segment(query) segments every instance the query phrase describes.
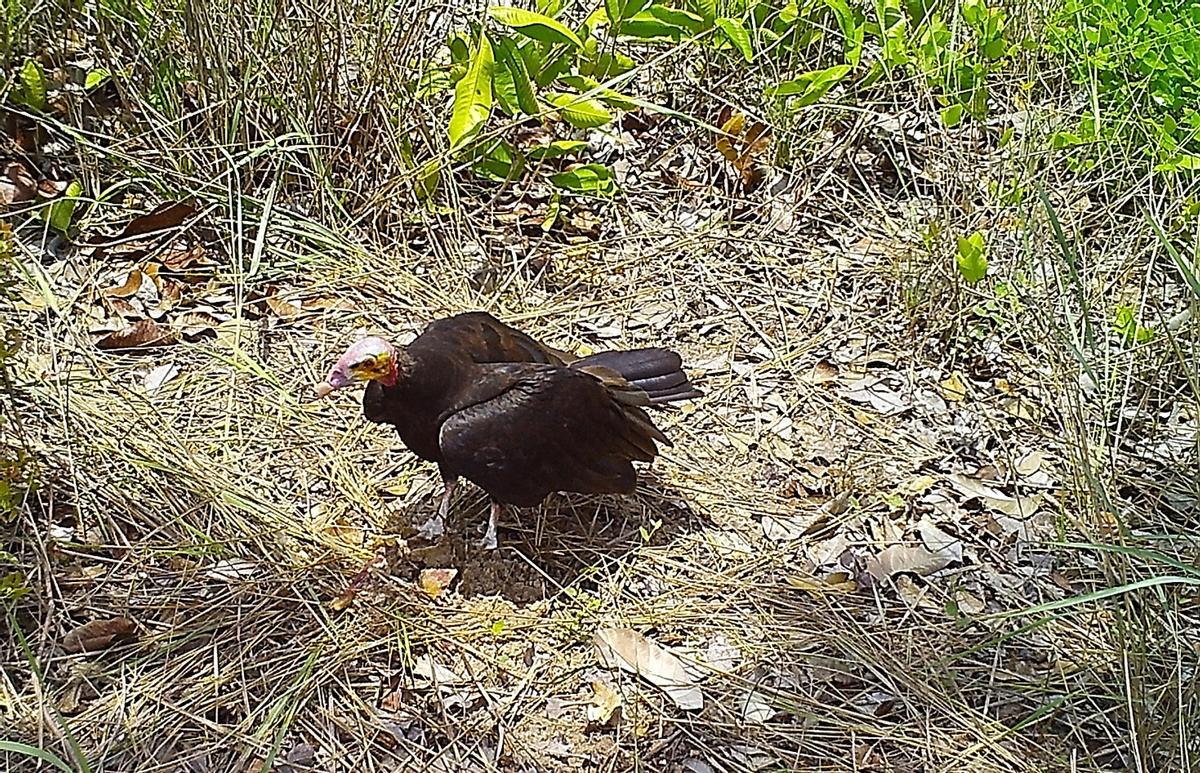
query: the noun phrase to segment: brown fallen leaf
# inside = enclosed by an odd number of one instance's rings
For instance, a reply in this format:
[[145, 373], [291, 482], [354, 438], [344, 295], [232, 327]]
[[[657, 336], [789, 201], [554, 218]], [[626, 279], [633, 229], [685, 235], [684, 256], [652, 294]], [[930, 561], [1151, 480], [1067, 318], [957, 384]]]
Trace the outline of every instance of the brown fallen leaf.
[[171, 326], [184, 338], [191, 341], [206, 336], [215, 337], [220, 321], [206, 312], [189, 312], [176, 317]]
[[418, 583], [422, 590], [431, 598], [439, 598], [449, 587], [458, 574], [458, 570], [453, 568], [436, 568], [434, 569], [424, 569], [419, 573]]
[[943, 398], [948, 401], [953, 402], [959, 402], [965, 399], [967, 393], [967, 389], [964, 381], [960, 373], [956, 371], [939, 383], [939, 389]]
[[606, 628], [595, 631], [593, 641], [600, 664], [609, 668], [619, 668], [635, 674], [661, 689], [676, 706], [684, 710], [701, 709], [704, 703], [702, 693], [677, 657], [669, 651], [636, 631], [628, 628]]
[[119, 238], [133, 237], [165, 230], [177, 227], [196, 211], [195, 203], [190, 201], [165, 202], [157, 207], [148, 214], [136, 217], [129, 222], [120, 234]]
[[866, 569], [871, 576], [880, 581], [901, 573], [913, 573], [923, 577], [932, 574], [951, 564], [954, 560], [952, 556], [941, 552], [935, 553], [922, 546], [891, 545], [876, 556], [868, 560]]
[[186, 250], [172, 250], [165, 253], [159, 258], [164, 267], [172, 271], [183, 271], [199, 263], [205, 262], [205, 249], [201, 244]]
[[112, 350], [146, 348], [171, 345], [177, 342], [175, 335], [171, 330], [160, 325], [152, 320], [144, 319], [117, 331], [109, 333], [95, 342], [96, 347], [103, 350]]
[[282, 319], [288, 320], [292, 319], [301, 313], [301, 307], [280, 298], [277, 296], [273, 295], [267, 297], [265, 301], [267, 305], [276, 316]]
[[24, 165], [16, 161], [11, 161], [5, 165], [3, 172], [0, 176], [0, 206], [7, 207], [13, 204], [23, 203], [32, 200], [37, 196], [38, 186], [26, 169]]
[[802, 376], [802, 380], [807, 383], [816, 384], [821, 384], [834, 382], [838, 380], [839, 376], [839, 367], [835, 364], [823, 359], [814, 365], [811, 371]]
[[69, 654], [98, 651], [134, 638], [136, 634], [135, 624], [126, 617], [118, 617], [110, 619], [90, 621], [70, 631], [63, 637], [62, 644], [64, 650]]
[[593, 696], [587, 708], [587, 717], [588, 721], [602, 726], [608, 724], [615, 712], [622, 704], [622, 698], [611, 686], [600, 680], [594, 680], [591, 684], [593, 691]]
[[142, 285], [143, 275], [142, 270], [134, 268], [127, 276], [123, 284], [119, 286], [107, 288], [101, 291], [101, 295], [111, 298], [127, 298], [136, 294]]
[[786, 576], [785, 581], [792, 587], [802, 590], [814, 596], [819, 596], [825, 594], [841, 594], [854, 592], [858, 587], [856, 582], [844, 574], [840, 572], [825, 579], [802, 575]]

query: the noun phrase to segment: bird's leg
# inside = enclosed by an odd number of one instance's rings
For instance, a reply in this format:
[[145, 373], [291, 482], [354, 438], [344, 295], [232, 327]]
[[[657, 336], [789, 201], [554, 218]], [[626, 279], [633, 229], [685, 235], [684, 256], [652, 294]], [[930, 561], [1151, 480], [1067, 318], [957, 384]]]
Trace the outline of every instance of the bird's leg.
[[488, 550], [494, 550], [498, 547], [497, 532], [497, 524], [499, 516], [503, 506], [500, 502], [493, 500], [490, 505], [488, 525], [484, 537], [479, 541], [478, 545], [481, 549]]
[[436, 541], [445, 533], [445, 522], [449, 513], [451, 501], [458, 484], [458, 478], [443, 474], [444, 491], [440, 501], [437, 514], [417, 528], [419, 533], [427, 541]]

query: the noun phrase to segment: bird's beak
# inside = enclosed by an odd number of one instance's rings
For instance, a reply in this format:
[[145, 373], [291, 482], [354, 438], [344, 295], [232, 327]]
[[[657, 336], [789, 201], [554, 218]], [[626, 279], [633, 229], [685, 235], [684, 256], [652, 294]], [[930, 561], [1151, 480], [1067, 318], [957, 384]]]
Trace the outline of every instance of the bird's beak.
[[346, 387], [353, 383], [355, 379], [347, 375], [342, 367], [336, 365], [326, 380], [315, 385], [314, 390], [318, 399], [324, 398], [336, 390]]

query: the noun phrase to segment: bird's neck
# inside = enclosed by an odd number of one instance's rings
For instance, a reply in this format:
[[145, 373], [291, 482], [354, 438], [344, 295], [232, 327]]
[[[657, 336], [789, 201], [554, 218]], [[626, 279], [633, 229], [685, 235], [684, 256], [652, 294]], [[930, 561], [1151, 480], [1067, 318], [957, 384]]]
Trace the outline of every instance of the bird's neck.
[[387, 387], [394, 387], [402, 380], [407, 379], [412, 370], [412, 357], [403, 347], [397, 347], [389, 359], [390, 366], [388, 374], [379, 380], [381, 384]]

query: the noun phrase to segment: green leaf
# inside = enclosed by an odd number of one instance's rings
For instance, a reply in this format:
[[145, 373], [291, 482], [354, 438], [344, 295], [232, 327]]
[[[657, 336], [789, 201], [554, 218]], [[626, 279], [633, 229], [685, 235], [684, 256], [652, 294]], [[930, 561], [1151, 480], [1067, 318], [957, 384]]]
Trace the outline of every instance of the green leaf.
[[629, 57], [619, 53], [602, 50], [595, 38], [584, 41], [583, 58], [578, 62], [579, 72], [583, 75], [605, 80], [632, 70], [637, 64]]
[[46, 221], [50, 228], [64, 234], [68, 232], [75, 212], [79, 197], [83, 190], [82, 185], [77, 181], [72, 181], [67, 187], [61, 197], [57, 198], [43, 206], [39, 212], [40, 216]]
[[1116, 310], [1114, 321], [1114, 329], [1126, 344], [1144, 343], [1154, 339], [1155, 331], [1139, 324], [1134, 307], [1127, 304], [1121, 304]]
[[663, 22], [687, 31], [692, 35], [697, 35], [705, 30], [708, 26], [703, 18], [687, 11], [663, 5], [653, 4], [648, 7], [645, 12], [650, 16]]
[[677, 26], [666, 23], [646, 13], [642, 13], [623, 22], [620, 28], [620, 37], [625, 38], [635, 38], [640, 40], [677, 42], [689, 35], [687, 31]]
[[37, 111], [44, 111], [47, 105], [47, 84], [44, 70], [39, 61], [32, 59], [27, 59], [20, 72], [20, 79], [22, 86], [19, 96], [19, 102]]
[[751, 62], [753, 58], [750, 35], [740, 20], [722, 17], [714, 21], [728, 39], [741, 53], [747, 62]]
[[107, 69], [101, 68], [96, 68], [88, 71], [85, 77], [85, 82], [84, 86], [85, 90], [90, 90], [102, 84], [110, 78], [110, 73]]
[[847, 62], [852, 65], [857, 66], [861, 58], [862, 48], [864, 40], [864, 26], [849, 5], [845, 0], [824, 0], [825, 4], [830, 8], [837, 20], [839, 28], [845, 40], [844, 47], [844, 54]]
[[546, 233], [552, 230], [558, 219], [561, 209], [561, 194], [555, 190], [547, 207], [546, 214], [540, 226], [542, 231]]
[[524, 59], [517, 50], [515, 43], [510, 38], [504, 37], [496, 41], [496, 49], [503, 64], [510, 75], [516, 102], [522, 111], [529, 115], [537, 115], [540, 111], [536, 96], [535, 89], [526, 66]]
[[481, 33], [478, 49], [466, 73], [456, 84], [452, 113], [448, 128], [451, 150], [457, 150], [477, 133], [489, 116], [493, 105], [492, 92], [492, 83], [495, 66], [492, 49], [485, 32]]
[[534, 160], [543, 160], [563, 157], [575, 153], [588, 147], [588, 142], [577, 140], [557, 140], [544, 145], [534, 147], [526, 152], [527, 157]]
[[1155, 166], [1153, 171], [1160, 172], [1195, 171], [1200, 170], [1200, 155], [1197, 155], [1184, 153], [1169, 159]]
[[576, 128], [595, 128], [606, 124], [612, 120], [612, 115], [599, 101], [582, 97], [576, 94], [558, 93], [553, 93], [547, 96], [547, 100], [552, 104], [564, 120]]
[[0, 740], [0, 751], [24, 756], [39, 760], [44, 763], [65, 773], [73, 773], [73, 769], [64, 761], [52, 752], [16, 741]]
[[631, 97], [612, 89], [602, 87], [599, 81], [589, 77], [580, 75], [572, 75], [559, 78], [561, 83], [582, 93], [587, 92], [594, 92], [596, 97], [605, 104], [622, 110], [634, 110], [638, 108], [638, 103]]
[[477, 155], [471, 166], [472, 171], [492, 181], [503, 183], [516, 179], [524, 171], [524, 160], [515, 150], [512, 146], [505, 142], [497, 142], [486, 148], [476, 148]]
[[964, 107], [960, 102], [947, 107], [940, 111], [941, 120], [944, 126], [948, 128], [954, 128], [960, 124], [962, 120], [964, 112]]
[[820, 100], [830, 89], [844, 78], [851, 70], [851, 65], [845, 64], [807, 73], [795, 79], [781, 83], [766, 90], [767, 97], [798, 97], [791, 107], [796, 108], [808, 106]]
[[414, 192], [419, 202], [424, 202], [433, 197], [439, 187], [441, 178], [441, 159], [434, 158], [423, 165], [418, 169], [413, 181]]
[[957, 237], [957, 247], [956, 262], [960, 275], [969, 283], [974, 284], [980, 281], [986, 276], [988, 265], [985, 242], [983, 234], [977, 231], [967, 237]]
[[710, 25], [712, 24], [717, 15], [717, 0], [690, 0], [689, 4], [694, 8], [702, 19]]
[[575, 192], [588, 194], [607, 198], [613, 196], [617, 190], [617, 186], [611, 170], [602, 164], [587, 164], [568, 171], [554, 175], [549, 179], [553, 184], [561, 188]]
[[583, 43], [576, 34], [564, 25], [556, 20], [535, 12], [510, 6], [495, 6], [488, 9], [489, 15], [499, 23], [514, 29], [540, 42], [554, 44], [569, 44], [577, 48], [582, 47]]

